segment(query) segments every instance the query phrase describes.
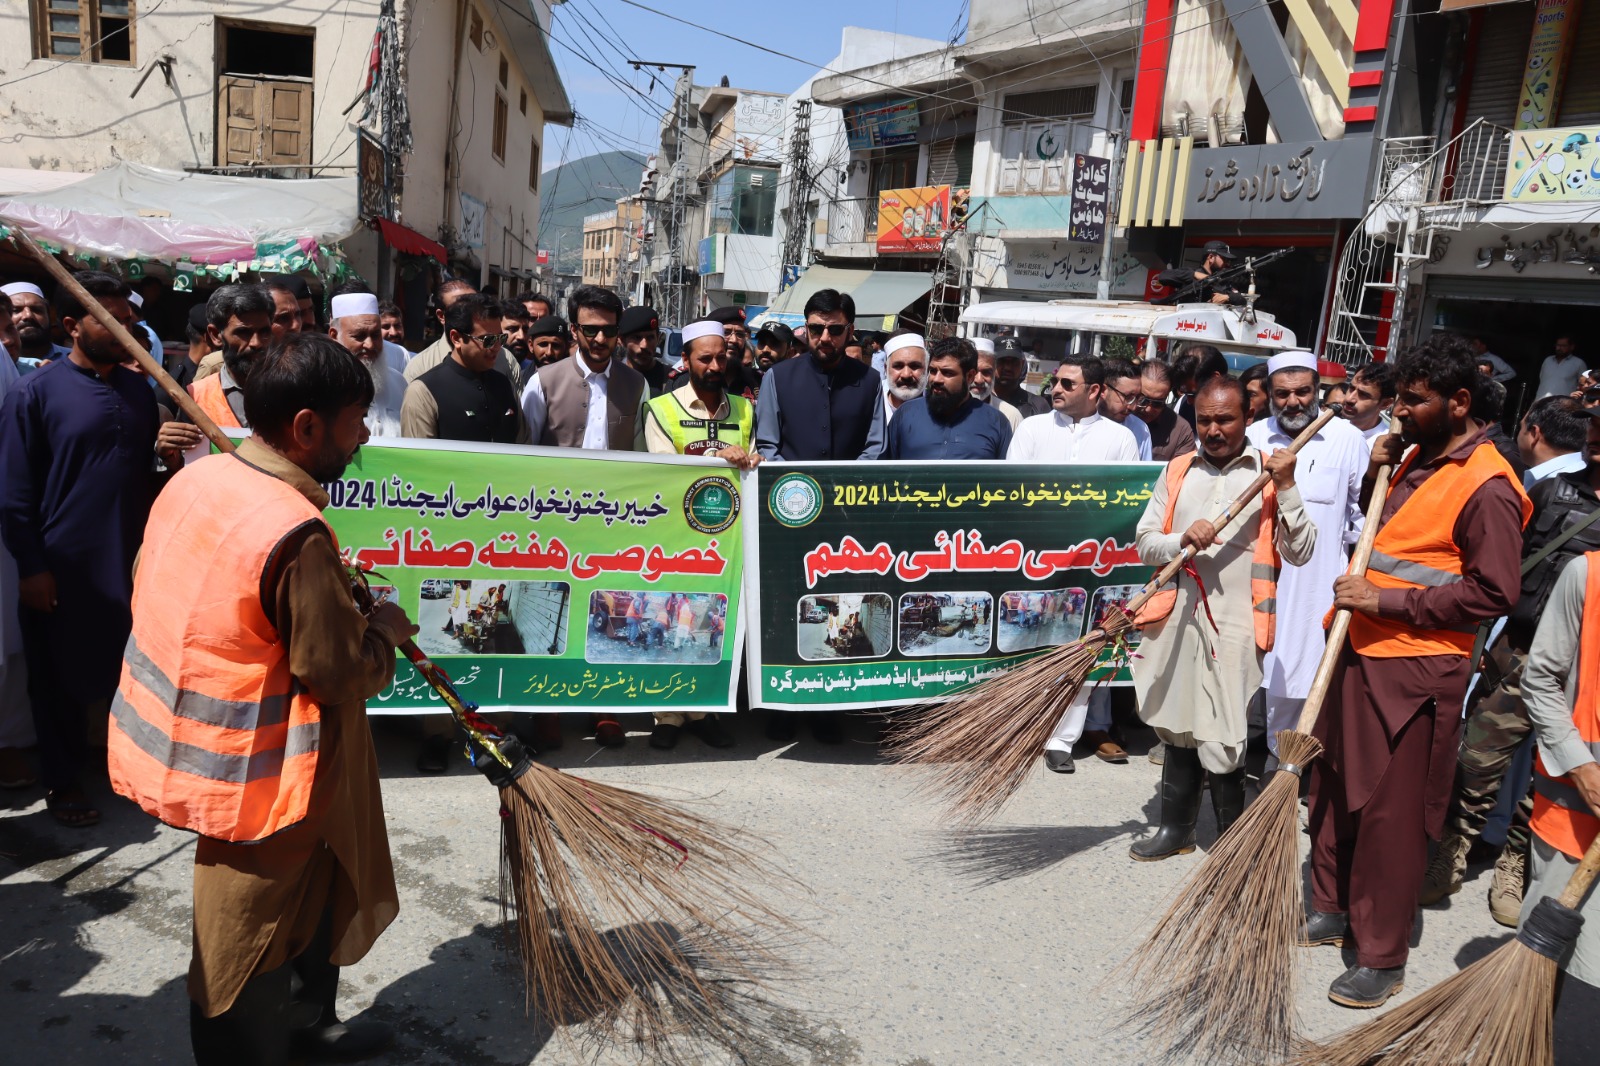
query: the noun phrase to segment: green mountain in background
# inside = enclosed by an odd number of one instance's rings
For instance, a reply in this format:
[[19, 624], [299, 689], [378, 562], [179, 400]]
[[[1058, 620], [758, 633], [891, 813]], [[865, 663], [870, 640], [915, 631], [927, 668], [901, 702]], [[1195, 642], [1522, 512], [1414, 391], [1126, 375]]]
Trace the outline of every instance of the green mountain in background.
[[586, 216], [614, 209], [615, 199], [637, 192], [645, 161], [638, 153], [614, 151], [574, 160], [543, 173], [541, 177], [541, 211], [538, 247], [550, 251], [558, 272], [579, 273], [582, 265], [582, 227]]

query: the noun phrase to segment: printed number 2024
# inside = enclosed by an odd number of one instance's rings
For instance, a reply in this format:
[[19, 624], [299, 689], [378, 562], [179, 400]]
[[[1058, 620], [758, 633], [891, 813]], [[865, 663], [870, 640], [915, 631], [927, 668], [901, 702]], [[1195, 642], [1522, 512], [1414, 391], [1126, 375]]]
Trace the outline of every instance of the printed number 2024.
[[375, 509], [377, 505], [375, 484], [372, 480], [356, 479], [345, 479], [327, 483], [323, 486], [330, 496], [330, 505], [334, 508]]
[[834, 506], [863, 506], [882, 502], [883, 495], [878, 484], [834, 484]]

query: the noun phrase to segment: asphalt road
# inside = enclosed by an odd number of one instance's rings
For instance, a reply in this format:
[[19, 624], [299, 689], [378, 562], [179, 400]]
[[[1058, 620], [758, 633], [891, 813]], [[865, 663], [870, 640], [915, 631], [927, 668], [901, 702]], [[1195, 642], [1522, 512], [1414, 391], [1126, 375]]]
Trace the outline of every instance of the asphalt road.
[[[793, 1035], [788, 1055], [760, 1055], [756, 1066], [985, 1066], [989, 1064], [1145, 1063], [1150, 1054], [1115, 1026], [1123, 1000], [1110, 974], [1201, 855], [1145, 865], [1128, 860], [1126, 846], [1151, 813], [1159, 770], [1141, 757], [1122, 767], [1087, 760], [1071, 778], [1038, 772], [996, 823], [968, 836], [951, 832], [914, 792], [907, 771], [879, 762], [869, 721], [851, 720], [852, 742], [837, 748], [762, 740], [757, 721], [740, 721], [738, 747], [715, 753], [687, 735], [677, 752], [654, 752], [639, 731], [621, 751], [598, 751], [569, 718], [567, 745], [552, 761], [605, 781], [680, 798], [767, 838], [799, 882], [788, 902], [813, 937], [796, 956], [801, 976], [776, 992], [776, 1015]], [[107, 799], [107, 818], [94, 830], [57, 828], [35, 792], [0, 796], [0, 1018], [8, 1062], [179, 1063], [188, 1061], [184, 980], [188, 960], [192, 837], [158, 826], [129, 805]], [[385, 731], [378, 740], [403, 911], [366, 960], [345, 971], [342, 1000], [347, 1015], [366, 1011], [397, 1026], [399, 1044], [380, 1061], [393, 1063], [560, 1064], [590, 1061], [582, 1049], [529, 1023], [496, 931], [497, 818], [488, 784], [459, 763], [443, 778], [422, 778], [411, 769], [412, 743]], [[1404, 995], [1424, 989], [1506, 939], [1483, 903], [1490, 873], [1478, 869], [1450, 907], [1424, 911]], [[1344, 969], [1338, 949], [1303, 950], [1299, 999], [1308, 1036], [1330, 1034], [1358, 1017], [1325, 1001], [1325, 986]], [[1207, 810], [1200, 842], [1213, 836]], [[601, 1061], [639, 1061], [622, 1052]], [[695, 1061], [726, 1061], [709, 1051]]]

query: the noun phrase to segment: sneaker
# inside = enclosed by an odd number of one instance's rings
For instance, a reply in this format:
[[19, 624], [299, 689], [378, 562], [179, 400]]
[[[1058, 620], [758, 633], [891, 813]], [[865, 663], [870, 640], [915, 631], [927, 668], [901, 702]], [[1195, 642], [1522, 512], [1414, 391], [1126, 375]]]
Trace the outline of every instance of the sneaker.
[[1452, 834], [1442, 839], [1426, 872], [1418, 903], [1424, 906], [1437, 904], [1447, 897], [1460, 891], [1467, 865], [1467, 855], [1472, 843], [1467, 838]]
[[1509, 848], [1504, 848], [1495, 864], [1488, 897], [1491, 914], [1495, 921], [1503, 926], [1514, 928], [1518, 925], [1524, 897], [1526, 866], [1526, 855], [1524, 850]]
[[1156, 745], [1149, 750], [1147, 756], [1149, 762], [1158, 766], [1164, 764], [1165, 756], [1165, 743], [1158, 741]]

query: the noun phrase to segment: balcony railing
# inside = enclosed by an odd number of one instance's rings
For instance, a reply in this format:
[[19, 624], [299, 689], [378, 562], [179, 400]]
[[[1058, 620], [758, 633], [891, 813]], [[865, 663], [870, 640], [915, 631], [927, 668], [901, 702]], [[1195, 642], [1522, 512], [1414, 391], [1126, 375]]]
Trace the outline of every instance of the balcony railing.
[[1511, 141], [1511, 130], [1480, 120], [1464, 130], [1447, 155], [1435, 186], [1433, 202], [1491, 203], [1503, 200]]
[[826, 243], [831, 246], [872, 242], [876, 239], [878, 219], [878, 197], [864, 197], [830, 201], [827, 210], [827, 226]]

